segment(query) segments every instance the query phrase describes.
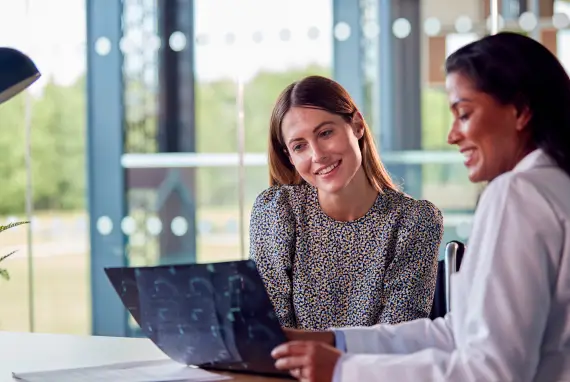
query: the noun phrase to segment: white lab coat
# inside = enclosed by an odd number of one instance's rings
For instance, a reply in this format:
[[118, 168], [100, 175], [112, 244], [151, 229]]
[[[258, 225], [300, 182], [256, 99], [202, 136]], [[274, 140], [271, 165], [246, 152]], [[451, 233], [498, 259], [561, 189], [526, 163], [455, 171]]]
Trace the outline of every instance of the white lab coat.
[[469, 244], [460, 271], [452, 276], [451, 312], [445, 318], [417, 320], [392, 326], [384, 325], [367, 328], [342, 328], [347, 351], [336, 365], [334, 380], [339, 382], [434, 381], [536, 382], [570, 381], [570, 178], [541, 150], [535, 150], [524, 158], [513, 171], [502, 175], [491, 182], [483, 194], [476, 212]]

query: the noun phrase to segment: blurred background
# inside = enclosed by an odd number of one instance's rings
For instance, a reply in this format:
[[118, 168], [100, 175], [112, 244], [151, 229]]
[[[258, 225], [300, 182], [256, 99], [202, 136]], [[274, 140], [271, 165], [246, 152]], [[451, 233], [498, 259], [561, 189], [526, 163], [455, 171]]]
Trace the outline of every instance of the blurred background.
[[[490, 0], [0, 0], [0, 46], [16, 47], [33, 57], [44, 77], [26, 92], [0, 107], [0, 223], [29, 219], [32, 225], [16, 227], [0, 235], [0, 252], [19, 251], [2, 265], [11, 273], [11, 281], [0, 280], [0, 330], [131, 336], [139, 335], [103, 273], [104, 266], [143, 265], [247, 259], [249, 212], [257, 194], [268, 186], [267, 150], [269, 114], [280, 91], [290, 83], [312, 73], [333, 77], [350, 91], [374, 131], [385, 164], [407, 193], [433, 202], [445, 213], [445, 240], [468, 240], [472, 215], [481, 188], [469, 183], [460, 157], [445, 141], [451, 119], [444, 90], [443, 61], [453, 51], [490, 31]], [[498, 28], [528, 34], [546, 44], [566, 65], [570, 65], [570, 3], [562, 0], [499, 0]]]

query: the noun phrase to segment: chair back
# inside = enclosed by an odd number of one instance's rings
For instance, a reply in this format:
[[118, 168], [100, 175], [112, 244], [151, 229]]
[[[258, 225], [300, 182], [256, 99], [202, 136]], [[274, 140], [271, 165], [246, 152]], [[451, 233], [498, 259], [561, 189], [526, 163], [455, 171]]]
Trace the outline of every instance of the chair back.
[[438, 267], [435, 291], [430, 318], [433, 319], [440, 317], [444, 317], [446, 313], [451, 310], [451, 275], [459, 271], [465, 250], [465, 245], [461, 242], [453, 240], [447, 243], [446, 245], [444, 258], [438, 262]]

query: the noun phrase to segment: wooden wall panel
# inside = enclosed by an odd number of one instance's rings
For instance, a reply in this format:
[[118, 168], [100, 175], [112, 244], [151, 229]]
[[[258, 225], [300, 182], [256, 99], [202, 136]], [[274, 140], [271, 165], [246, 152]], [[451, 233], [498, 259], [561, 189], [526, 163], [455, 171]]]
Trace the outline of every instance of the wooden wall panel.
[[431, 37], [428, 37], [427, 41], [428, 47], [428, 82], [430, 86], [439, 86], [444, 85], [445, 81], [444, 64], [446, 57], [446, 36], [435, 36]]

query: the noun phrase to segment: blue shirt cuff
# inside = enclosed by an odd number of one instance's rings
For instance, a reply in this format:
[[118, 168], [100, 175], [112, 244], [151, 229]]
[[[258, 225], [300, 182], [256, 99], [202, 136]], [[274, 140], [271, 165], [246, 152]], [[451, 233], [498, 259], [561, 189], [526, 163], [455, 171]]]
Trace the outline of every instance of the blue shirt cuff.
[[346, 342], [344, 333], [340, 330], [333, 330], [333, 332], [335, 336], [335, 347], [339, 350], [343, 352], [347, 352]]

